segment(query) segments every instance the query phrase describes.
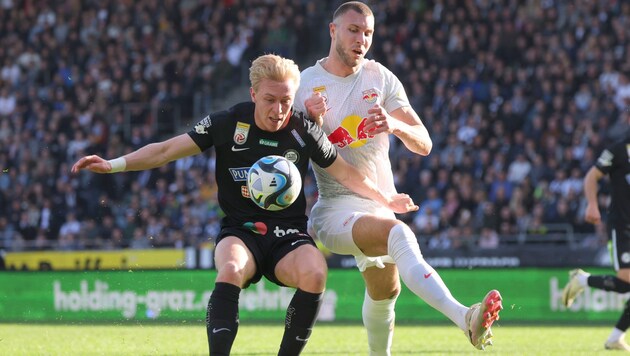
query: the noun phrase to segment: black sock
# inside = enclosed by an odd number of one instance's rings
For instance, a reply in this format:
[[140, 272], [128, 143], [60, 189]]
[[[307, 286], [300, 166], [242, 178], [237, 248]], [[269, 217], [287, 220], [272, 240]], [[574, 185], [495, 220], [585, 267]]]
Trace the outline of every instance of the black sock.
[[626, 303], [623, 311], [615, 326], [616, 328], [620, 330], [625, 331], [630, 327], [630, 301], [629, 299]]
[[630, 292], [630, 284], [612, 275], [600, 275], [592, 276], [592, 275], [588, 277], [587, 282], [588, 285], [595, 288], [608, 291], [613, 291], [619, 293], [625, 293]]
[[217, 282], [208, 303], [206, 321], [209, 351], [210, 356], [226, 356], [230, 354], [231, 348], [237, 333], [239, 323], [238, 312], [238, 300], [241, 289], [238, 287], [229, 283]]
[[323, 299], [323, 293], [316, 294], [303, 291], [298, 289], [288, 306], [285, 321], [285, 329], [278, 356], [292, 356], [299, 355], [305, 346], [310, 335]]

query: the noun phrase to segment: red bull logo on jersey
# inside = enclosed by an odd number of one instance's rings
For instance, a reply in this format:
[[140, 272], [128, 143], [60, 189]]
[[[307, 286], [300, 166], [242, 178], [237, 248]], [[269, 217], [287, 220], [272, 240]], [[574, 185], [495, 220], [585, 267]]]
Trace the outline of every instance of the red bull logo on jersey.
[[329, 134], [328, 138], [330, 142], [340, 148], [348, 147], [355, 148], [363, 146], [369, 138], [373, 138], [374, 136], [365, 130], [367, 118], [362, 118], [357, 115], [353, 115], [347, 117], [342, 120], [341, 125]]
[[378, 94], [376, 90], [374, 89], [369, 89], [362, 92], [362, 99], [368, 103], [372, 104], [376, 103], [376, 102], [378, 98]]

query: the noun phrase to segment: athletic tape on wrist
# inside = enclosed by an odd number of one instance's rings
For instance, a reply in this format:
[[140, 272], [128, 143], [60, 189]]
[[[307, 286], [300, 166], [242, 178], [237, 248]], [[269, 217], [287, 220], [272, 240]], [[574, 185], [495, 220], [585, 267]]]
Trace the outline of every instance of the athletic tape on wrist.
[[108, 173], [115, 173], [124, 171], [126, 167], [126, 162], [125, 158], [121, 157], [114, 159], [108, 161], [112, 167], [110, 172]]

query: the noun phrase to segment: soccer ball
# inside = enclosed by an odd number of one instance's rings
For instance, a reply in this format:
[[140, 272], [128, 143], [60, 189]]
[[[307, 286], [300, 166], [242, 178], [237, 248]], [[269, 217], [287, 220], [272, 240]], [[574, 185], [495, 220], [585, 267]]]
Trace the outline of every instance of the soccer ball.
[[299, 196], [302, 184], [301, 176], [297, 167], [289, 160], [281, 156], [270, 155], [261, 158], [251, 166], [248, 172], [247, 184], [250, 197], [253, 202], [262, 208], [271, 211], [276, 211], [284, 209], [291, 205]]

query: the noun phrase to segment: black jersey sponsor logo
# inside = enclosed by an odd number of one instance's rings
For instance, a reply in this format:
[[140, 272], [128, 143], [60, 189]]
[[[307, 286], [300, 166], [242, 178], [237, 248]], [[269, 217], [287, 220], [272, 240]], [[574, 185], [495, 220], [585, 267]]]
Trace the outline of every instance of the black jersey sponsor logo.
[[259, 142], [260, 145], [272, 147], [278, 147], [278, 141], [276, 141], [265, 139], [260, 139]]
[[234, 181], [246, 181], [248, 175], [249, 167], [241, 167], [237, 168], [229, 168], [229, 170], [232, 176]]
[[300, 232], [298, 229], [293, 229], [289, 228], [285, 230], [280, 228], [279, 226], [275, 226], [273, 233], [274, 233], [276, 237], [283, 237], [286, 235], [292, 234], [296, 234]]
[[243, 185], [245, 186], [241, 186], [241, 195], [245, 198], [250, 199], [251, 197], [250, 192], [249, 194], [249, 190], [247, 186], [248, 185]]
[[291, 132], [294, 137], [300, 145], [301, 147], [305, 147], [306, 145], [304, 141], [299, 134], [294, 128]]
[[264, 235], [268, 234], [267, 233], [268, 228], [266, 224], [262, 222], [247, 222], [242, 225], [246, 228], [257, 234]]

